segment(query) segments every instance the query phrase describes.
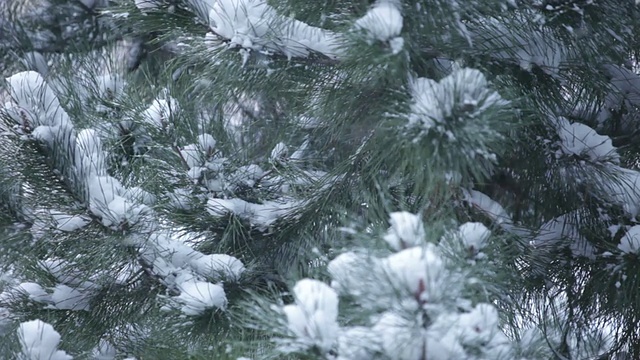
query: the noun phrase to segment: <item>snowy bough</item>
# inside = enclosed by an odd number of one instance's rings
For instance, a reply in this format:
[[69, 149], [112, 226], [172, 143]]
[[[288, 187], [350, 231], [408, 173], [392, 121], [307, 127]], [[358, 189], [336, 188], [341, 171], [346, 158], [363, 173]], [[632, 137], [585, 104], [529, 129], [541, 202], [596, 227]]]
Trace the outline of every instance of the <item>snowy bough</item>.
[[[341, 253], [325, 266], [330, 279], [329, 283], [313, 279], [300, 279], [293, 288], [291, 304], [281, 305], [264, 303], [262, 308], [254, 308], [253, 314], [266, 332], [270, 329], [275, 336], [275, 351], [282, 353], [321, 359], [341, 359], [345, 360], [386, 359], [416, 360], [423, 359], [512, 359], [537, 354], [523, 352], [519, 343], [509, 339], [502, 330], [498, 310], [488, 299], [477, 295], [487, 291], [480, 279], [490, 271], [492, 261], [485, 251], [491, 240], [491, 232], [481, 223], [467, 223], [437, 239], [429, 239], [419, 216], [408, 212], [397, 212], [390, 215], [391, 227], [379, 237], [387, 244], [387, 256], [375, 255], [365, 247]], [[362, 240], [372, 244], [377, 240], [364, 233]], [[459, 266], [461, 261], [467, 265], [463, 269]]]
[[[107, 170], [108, 158], [99, 132], [90, 128], [78, 131], [52, 89], [37, 72], [29, 71], [19, 73], [8, 78], [13, 102], [6, 103], [4, 111], [15, 122], [14, 130], [22, 133], [25, 140], [34, 139], [41, 145], [54, 171], [59, 174], [71, 193], [88, 211], [86, 215], [72, 215], [50, 210], [56, 230], [65, 233], [77, 233], [95, 221], [107, 231], [125, 233], [121, 243], [115, 245], [135, 251], [134, 262], [122, 261], [108, 266], [89, 276], [77, 268], [74, 262], [52, 254], [40, 259], [37, 265], [55, 280], [50, 286], [28, 281], [21, 282], [16, 278], [16, 284], [6, 288], [1, 297], [5, 307], [27, 300], [48, 309], [93, 312], [92, 307], [111, 286], [134, 286], [140, 279], [140, 274], [146, 273], [168, 289], [168, 296], [160, 296], [166, 303], [166, 310], [176, 309], [189, 316], [201, 315], [208, 310], [226, 310], [227, 300], [222, 282], [237, 282], [246, 268], [236, 257], [222, 254], [203, 254], [172, 234], [171, 230], [161, 224], [152, 207], [155, 197], [138, 187], [126, 187]], [[42, 340], [53, 345], [32, 345], [47, 347], [39, 350], [23, 350], [28, 359], [49, 356], [43, 353], [48, 350], [54, 358], [69, 358], [55, 348], [60, 336], [51, 330], [51, 325], [44, 324], [45, 335], [58, 340]], [[25, 215], [29, 221], [43, 222], [42, 216], [35, 213], [39, 209], [17, 208], [13, 210]], [[25, 322], [22, 326], [26, 345], [33, 341], [32, 324]]]

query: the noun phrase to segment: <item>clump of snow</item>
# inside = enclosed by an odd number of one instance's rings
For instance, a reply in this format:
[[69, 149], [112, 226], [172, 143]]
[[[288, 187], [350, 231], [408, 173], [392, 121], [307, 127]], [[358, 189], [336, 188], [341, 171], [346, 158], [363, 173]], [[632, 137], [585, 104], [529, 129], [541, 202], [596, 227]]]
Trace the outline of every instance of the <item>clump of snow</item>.
[[396, 290], [400, 291], [411, 296], [415, 296], [421, 302], [438, 302], [447, 296], [447, 291], [452, 290], [446, 285], [453, 279], [444, 275], [446, 274], [445, 263], [433, 245], [429, 243], [422, 247], [418, 246], [403, 250], [388, 257], [382, 260], [382, 266], [389, 279], [394, 279]]
[[57, 97], [53, 91], [44, 80], [40, 74], [34, 71], [24, 71], [16, 74], [6, 79], [9, 84], [11, 97], [17, 104], [21, 111], [26, 112], [30, 118], [34, 120], [36, 126], [42, 125], [51, 126], [72, 126], [67, 113], [62, 108]]
[[225, 279], [229, 279], [235, 281], [237, 281], [245, 270], [243, 263], [235, 257], [224, 254], [211, 254], [196, 258], [190, 262], [191, 267], [199, 274], [203, 276], [215, 278], [221, 276]]
[[[447, 132], [443, 125], [447, 119], [459, 122], [459, 118], [451, 119], [455, 112], [458, 116], [464, 113], [469, 118], [476, 117], [491, 108], [504, 106], [509, 103], [496, 92], [489, 89], [487, 80], [481, 72], [475, 69], [463, 68], [452, 73], [438, 82], [427, 78], [421, 78], [413, 79], [410, 90], [413, 99], [407, 120], [409, 128], [419, 130], [418, 139], [434, 129], [442, 133]], [[454, 135], [450, 134], [450, 138]]]
[[640, 225], [636, 225], [631, 227], [622, 238], [618, 247], [619, 250], [625, 253], [631, 254], [632, 253], [639, 253], [640, 249]]
[[296, 151], [293, 152], [289, 158], [291, 160], [298, 161], [302, 159], [309, 146], [309, 141], [310, 140], [306, 139], [305, 140]]
[[634, 72], [624, 67], [610, 64], [606, 64], [602, 66], [607, 75], [611, 78], [610, 83], [612, 91], [608, 92], [605, 101], [604, 107], [618, 110], [624, 106], [628, 108], [632, 108], [640, 106], [640, 76]]
[[73, 358], [62, 350], [58, 350], [58, 346], [61, 340], [60, 334], [56, 332], [51, 325], [40, 320], [34, 320], [21, 323], [18, 330], [18, 336], [22, 350], [18, 357], [21, 360], [70, 360]]
[[155, 196], [139, 187], [132, 187], [126, 189], [123, 194], [124, 198], [130, 199], [136, 203], [141, 203], [150, 206], [154, 204], [156, 200]]
[[96, 80], [97, 95], [102, 98], [111, 99], [115, 99], [119, 97], [122, 93], [125, 85], [124, 80], [120, 76], [116, 74], [107, 73], [97, 77]]
[[142, 117], [146, 122], [158, 128], [163, 129], [169, 126], [171, 117], [178, 113], [180, 108], [178, 101], [172, 97], [168, 97], [168, 99], [164, 99], [158, 98], [153, 101], [152, 105], [143, 112]]
[[136, 7], [144, 13], [148, 11], [154, 10], [158, 8], [158, 4], [157, 0], [135, 0], [135, 3]]
[[369, 327], [363, 326], [354, 326], [352, 327], [342, 327], [339, 333], [338, 344], [338, 359], [350, 360], [352, 359], [357, 360], [374, 359], [376, 354], [382, 353], [382, 346], [378, 345], [382, 342], [377, 333], [373, 332]]
[[350, 294], [357, 298], [361, 298], [371, 291], [371, 289], [375, 289], [374, 284], [378, 283], [377, 272], [371, 270], [380, 268], [380, 261], [376, 258], [366, 258], [353, 252], [346, 252], [339, 255], [328, 263], [327, 269], [332, 279], [331, 286], [341, 293]]
[[35, 139], [40, 141], [46, 144], [50, 147], [53, 147], [57, 142], [64, 141], [65, 136], [70, 134], [70, 129], [66, 127], [56, 126], [45, 126], [41, 125], [36, 127], [31, 133], [31, 136]]
[[39, 284], [31, 282], [26, 282], [19, 284], [16, 288], [17, 291], [26, 295], [27, 295], [30, 300], [37, 302], [48, 302], [51, 300], [49, 294]]
[[338, 297], [334, 290], [327, 285], [319, 281], [310, 279], [304, 279], [297, 282], [293, 290], [296, 304], [287, 305], [282, 308], [287, 320], [289, 330], [295, 337], [295, 343], [283, 341], [279, 347], [284, 353], [302, 351], [316, 346], [323, 351], [327, 352], [333, 347], [337, 340], [339, 326], [337, 322], [338, 308]]
[[67, 232], [71, 232], [79, 229], [87, 225], [91, 222], [91, 219], [85, 216], [79, 215], [71, 215], [56, 211], [50, 211], [51, 214], [55, 222], [57, 229]]
[[483, 224], [475, 222], [470, 222], [464, 224], [460, 226], [458, 230], [459, 236], [466, 248], [471, 249], [475, 252], [482, 250], [486, 245], [486, 243], [491, 234], [490, 230], [486, 228]]
[[178, 287], [180, 291], [180, 295], [174, 299], [182, 305], [181, 309], [184, 314], [193, 316], [194, 315], [201, 315], [206, 310], [215, 308], [224, 310], [227, 305], [227, 299], [223, 288], [219, 285], [203, 281], [194, 280], [190, 280], [179, 283]]
[[97, 347], [93, 349], [92, 359], [97, 360], [115, 360], [117, 355], [117, 351], [115, 347], [111, 343], [104, 339], [101, 339]]
[[400, 313], [392, 311], [385, 311], [378, 319], [371, 330], [375, 333], [380, 340], [382, 351], [388, 358], [405, 360], [425, 358], [430, 359], [448, 359], [465, 358], [464, 353], [457, 342], [452, 341], [446, 343], [451, 347], [456, 347], [456, 351], [446, 350], [436, 342], [429, 338], [427, 332], [419, 328], [419, 322], [401, 315]]
[[587, 157], [593, 162], [604, 161], [618, 164], [620, 161], [620, 157], [608, 136], [599, 134], [589, 126], [579, 123], [571, 123], [563, 117], [558, 117], [556, 127], [560, 140], [560, 148], [563, 154], [568, 155], [576, 155], [582, 157]]
[[206, 153], [210, 153], [214, 151], [216, 146], [216, 141], [213, 137], [212, 135], [205, 133], [198, 136], [198, 143], [201, 149]]
[[167, 195], [171, 202], [174, 207], [178, 209], [187, 210], [191, 209], [192, 203], [190, 194], [191, 194], [189, 190], [185, 189], [175, 189], [173, 193], [168, 193]]
[[87, 290], [70, 286], [63, 284], [57, 284], [53, 289], [53, 291], [50, 296], [51, 305], [47, 306], [47, 308], [65, 310], [74, 310], [78, 311], [82, 310], [86, 311], [90, 310], [90, 302], [93, 295]]
[[234, 173], [230, 175], [230, 181], [235, 184], [244, 186], [253, 187], [258, 179], [262, 178], [265, 172], [261, 167], [255, 164], [239, 167]]
[[82, 274], [75, 269], [73, 264], [58, 258], [47, 258], [38, 262], [38, 265], [43, 269], [47, 271], [59, 282], [71, 285], [80, 285], [82, 282]]
[[204, 161], [204, 158], [201, 150], [197, 144], [190, 144], [183, 147], [180, 151], [181, 156], [189, 167], [190, 168], [201, 166]]
[[390, 220], [391, 226], [384, 238], [384, 239], [395, 251], [418, 245], [423, 244], [426, 236], [423, 223], [419, 216], [406, 212], [395, 212], [390, 215]]
[[[366, 14], [355, 22], [355, 28], [364, 30], [371, 39], [382, 41], [393, 41], [397, 42], [401, 33], [403, 25], [403, 18], [401, 13], [396, 4], [386, 1], [379, 1], [371, 7]], [[394, 51], [396, 54], [398, 51]]]
[[617, 177], [612, 180], [607, 181], [604, 188], [608, 195], [612, 196], [615, 201], [622, 206], [623, 210], [631, 217], [636, 217], [640, 212], [640, 172], [633, 170], [618, 167], [618, 172]]

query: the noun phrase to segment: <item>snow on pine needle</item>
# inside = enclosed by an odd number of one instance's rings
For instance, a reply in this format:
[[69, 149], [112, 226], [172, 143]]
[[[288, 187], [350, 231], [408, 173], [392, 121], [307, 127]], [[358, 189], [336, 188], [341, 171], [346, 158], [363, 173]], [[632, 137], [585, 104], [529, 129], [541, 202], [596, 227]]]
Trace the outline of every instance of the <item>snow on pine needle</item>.
[[282, 309], [286, 317], [289, 329], [295, 337], [295, 341], [291, 342], [284, 339], [277, 340], [281, 352], [292, 353], [304, 351], [317, 346], [322, 352], [329, 352], [337, 340], [339, 326], [337, 322], [338, 310], [338, 295], [331, 287], [319, 281], [311, 279], [304, 279], [297, 282], [293, 290], [296, 304], [285, 305]]
[[65, 351], [58, 349], [61, 338], [59, 333], [55, 331], [51, 325], [40, 320], [34, 320], [21, 323], [18, 330], [18, 335], [22, 351], [18, 355], [18, 360], [71, 360], [72, 356], [68, 355]]

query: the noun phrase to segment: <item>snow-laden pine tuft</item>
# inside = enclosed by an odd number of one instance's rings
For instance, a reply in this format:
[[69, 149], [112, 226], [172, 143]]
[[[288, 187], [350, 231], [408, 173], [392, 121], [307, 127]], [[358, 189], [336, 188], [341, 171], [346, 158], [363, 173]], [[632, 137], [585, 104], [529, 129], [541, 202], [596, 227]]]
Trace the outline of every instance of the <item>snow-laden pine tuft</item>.
[[135, 4], [138, 9], [143, 12], [143, 14], [149, 11], [156, 10], [159, 6], [159, 4], [157, 0], [135, 0]]
[[553, 250], [558, 248], [567, 247], [571, 250], [572, 254], [577, 257], [595, 258], [596, 250], [580, 232], [580, 215], [575, 212], [570, 212], [559, 216], [548, 221], [541, 226], [531, 243], [535, 247], [549, 250]]
[[18, 360], [70, 360], [73, 358], [62, 350], [58, 350], [58, 346], [61, 340], [60, 334], [56, 332], [51, 325], [40, 320], [34, 320], [21, 323], [18, 330], [18, 335], [22, 351], [18, 356]]
[[403, 38], [399, 36], [402, 30], [403, 24], [403, 19], [401, 11], [400, 12], [398, 3], [388, 0], [380, 0], [370, 8], [366, 14], [355, 22], [355, 28], [365, 32], [371, 43], [375, 40], [385, 42], [391, 43], [393, 55], [399, 53], [403, 46], [404, 42]]
[[466, 223], [460, 226], [458, 230], [460, 239], [467, 249], [475, 251], [479, 251], [483, 249], [486, 245], [487, 241], [491, 234], [490, 230], [488, 229], [481, 223], [473, 222], [475, 223]]
[[489, 84], [482, 72], [475, 69], [463, 68], [452, 73], [438, 82], [427, 78], [417, 78], [412, 80], [410, 90], [413, 99], [407, 119], [407, 128], [418, 130], [416, 140], [434, 131], [447, 135], [451, 141], [455, 139], [455, 134], [449, 132], [445, 126], [447, 121], [460, 121], [460, 119], [475, 119], [488, 110], [505, 106], [509, 103], [497, 93], [489, 88]]
[[282, 309], [286, 317], [289, 329], [295, 337], [293, 342], [282, 340], [279, 345], [280, 351], [286, 353], [303, 351], [317, 346], [321, 351], [326, 352], [330, 351], [337, 341], [339, 328], [337, 321], [338, 311], [338, 295], [331, 287], [319, 281], [311, 279], [304, 279], [297, 282], [293, 290], [296, 304], [285, 305]]
[[390, 215], [390, 220], [391, 226], [384, 237], [384, 240], [390, 245], [392, 249], [397, 251], [403, 249], [419, 245], [424, 243], [426, 235], [422, 222], [419, 216], [408, 212], [395, 212]]

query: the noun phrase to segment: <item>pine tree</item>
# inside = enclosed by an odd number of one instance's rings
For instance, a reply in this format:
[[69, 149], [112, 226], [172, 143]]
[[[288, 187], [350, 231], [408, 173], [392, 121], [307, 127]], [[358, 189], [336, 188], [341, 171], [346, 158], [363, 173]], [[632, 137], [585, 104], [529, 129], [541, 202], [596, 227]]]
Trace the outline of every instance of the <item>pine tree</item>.
[[640, 358], [640, 304], [637, 299], [640, 197], [636, 113], [640, 104], [640, 79], [636, 73], [638, 9], [634, 1], [531, 1], [377, 0], [373, 1], [226, 0], [49, 1], [40, 6], [9, 8], [0, 21], [3, 77], [0, 146], [0, 264], [3, 270], [0, 298], [0, 353], [23, 359], [238, 359], [242, 356], [257, 359], [603, 359]]

